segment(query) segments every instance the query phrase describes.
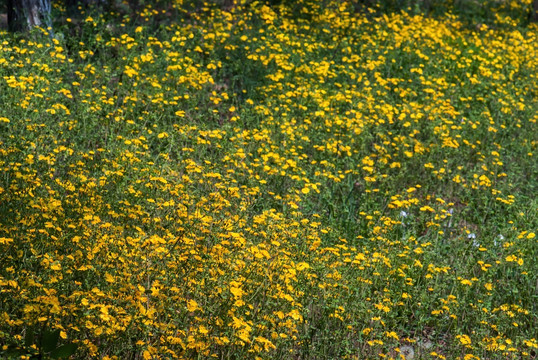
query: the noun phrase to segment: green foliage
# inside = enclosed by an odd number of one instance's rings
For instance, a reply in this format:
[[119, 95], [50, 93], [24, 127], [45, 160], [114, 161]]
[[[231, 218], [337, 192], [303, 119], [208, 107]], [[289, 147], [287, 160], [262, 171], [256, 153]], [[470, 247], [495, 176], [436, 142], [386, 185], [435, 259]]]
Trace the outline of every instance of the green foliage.
[[36, 330], [33, 326], [25, 330], [24, 345], [22, 346], [10, 344], [0, 351], [0, 354], [7, 359], [27, 358], [34, 359], [67, 359], [76, 352], [77, 346], [76, 344], [70, 343], [58, 346], [60, 335], [60, 330], [55, 330], [53, 331], [45, 329], [39, 334], [36, 334]]
[[538, 27], [523, 18], [531, 2], [437, 2], [282, 1], [197, 1], [109, 3], [107, 10], [82, 6], [74, 16], [57, 3], [54, 39], [42, 28], [28, 34], [0, 33], [0, 230], [0, 348], [3, 357], [135, 359], [169, 358], [312, 359], [383, 358], [460, 359], [533, 359], [537, 348], [538, 205], [536, 195]]

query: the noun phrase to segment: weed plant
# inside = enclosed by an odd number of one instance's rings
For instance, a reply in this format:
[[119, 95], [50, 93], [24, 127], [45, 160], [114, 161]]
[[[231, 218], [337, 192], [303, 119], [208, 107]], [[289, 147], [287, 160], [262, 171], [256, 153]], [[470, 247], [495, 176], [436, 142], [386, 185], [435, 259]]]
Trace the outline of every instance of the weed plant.
[[535, 359], [538, 348], [537, 136], [538, 104], [538, 26], [524, 20], [531, 1], [500, 1], [481, 18], [466, 16], [464, 2], [416, 2], [423, 7], [385, 8], [351, 1], [205, 2], [162, 2], [116, 3], [105, 10], [81, 8], [73, 17], [55, 2], [55, 37], [42, 28], [27, 34], [0, 33], [0, 353], [4, 358], [143, 359]]

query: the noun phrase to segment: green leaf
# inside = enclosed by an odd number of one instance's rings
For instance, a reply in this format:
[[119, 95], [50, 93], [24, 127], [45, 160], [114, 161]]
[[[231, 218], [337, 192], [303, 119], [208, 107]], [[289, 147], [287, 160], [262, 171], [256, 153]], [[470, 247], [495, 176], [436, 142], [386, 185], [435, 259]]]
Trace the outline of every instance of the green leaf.
[[43, 352], [50, 352], [54, 350], [55, 349], [58, 342], [59, 337], [60, 333], [60, 330], [56, 330], [54, 331], [45, 331], [42, 337], [41, 342], [41, 348]]
[[13, 345], [10, 345], [5, 351], [1, 352], [0, 351], [0, 355], [3, 357], [1, 358], [12, 359], [19, 358], [27, 353], [24, 349], [19, 348]]
[[35, 331], [33, 327], [31, 327], [26, 330], [25, 339], [25, 346], [28, 347], [29, 347], [34, 344], [35, 338]]
[[77, 346], [76, 344], [71, 343], [62, 346], [52, 351], [50, 355], [52, 359], [56, 359], [67, 358], [72, 355], [76, 352]]

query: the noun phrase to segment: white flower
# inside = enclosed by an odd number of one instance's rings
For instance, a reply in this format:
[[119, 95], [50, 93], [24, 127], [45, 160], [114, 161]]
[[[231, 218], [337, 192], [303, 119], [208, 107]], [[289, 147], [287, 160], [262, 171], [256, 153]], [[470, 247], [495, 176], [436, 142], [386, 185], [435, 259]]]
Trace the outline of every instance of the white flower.
[[500, 234], [496, 237], [499, 239], [499, 243], [496, 238], [495, 240], [494, 238], [494, 246], [497, 246], [501, 244], [505, 238], [504, 237], [502, 234]]
[[406, 218], [408, 215], [408, 213], [403, 210], [400, 212], [400, 216], [404, 218]]
[[480, 243], [476, 240], [476, 235], [473, 233], [471, 233], [467, 235], [468, 239], [471, 240], [472, 240], [473, 246], [478, 247], [480, 247]]

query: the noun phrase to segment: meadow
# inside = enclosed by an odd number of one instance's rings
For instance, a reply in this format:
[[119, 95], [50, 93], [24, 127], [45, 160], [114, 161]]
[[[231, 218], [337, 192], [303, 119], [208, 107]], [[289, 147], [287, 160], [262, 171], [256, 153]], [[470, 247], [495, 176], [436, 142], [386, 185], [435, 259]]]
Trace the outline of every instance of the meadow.
[[0, 29], [0, 357], [8, 359], [449, 359], [536, 359], [538, 354], [538, 127], [538, 24], [526, 20], [531, 1], [418, 1], [408, 7], [372, 6], [356, 1], [174, 1], [117, 2], [107, 9], [81, 8], [76, 17], [68, 14], [61, 3], [53, 3], [54, 27], [16, 35]]

